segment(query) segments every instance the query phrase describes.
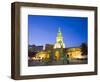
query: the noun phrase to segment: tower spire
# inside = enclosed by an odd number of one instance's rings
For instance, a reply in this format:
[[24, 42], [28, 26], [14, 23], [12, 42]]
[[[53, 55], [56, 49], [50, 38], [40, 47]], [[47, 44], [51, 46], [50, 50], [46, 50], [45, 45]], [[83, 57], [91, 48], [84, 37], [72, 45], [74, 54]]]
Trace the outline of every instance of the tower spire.
[[57, 37], [62, 37], [62, 33], [60, 29], [60, 26], [58, 29]]
[[54, 46], [54, 48], [65, 48], [65, 44], [63, 42], [62, 32], [61, 31], [59, 26], [57, 35], [56, 39], [56, 42]]
[[58, 28], [58, 32], [61, 32], [60, 27]]

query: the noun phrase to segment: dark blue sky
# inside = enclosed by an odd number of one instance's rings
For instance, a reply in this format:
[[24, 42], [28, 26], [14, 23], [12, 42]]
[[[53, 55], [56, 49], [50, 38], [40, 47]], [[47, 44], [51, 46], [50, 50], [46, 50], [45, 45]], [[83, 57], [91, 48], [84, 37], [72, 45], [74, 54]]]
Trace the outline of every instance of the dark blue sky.
[[28, 15], [28, 44], [33, 45], [31, 44], [40, 45], [49, 44], [53, 44], [55, 43], [58, 30], [59, 26], [60, 27], [66, 47], [76, 47], [82, 45], [80, 44], [84, 42], [87, 43], [87, 38], [88, 38], [87, 34], [88, 30], [87, 27], [88, 29], [87, 25], [88, 27], [88, 19], [84, 17], [72, 17], [56, 16], [49, 16], [33, 15]]

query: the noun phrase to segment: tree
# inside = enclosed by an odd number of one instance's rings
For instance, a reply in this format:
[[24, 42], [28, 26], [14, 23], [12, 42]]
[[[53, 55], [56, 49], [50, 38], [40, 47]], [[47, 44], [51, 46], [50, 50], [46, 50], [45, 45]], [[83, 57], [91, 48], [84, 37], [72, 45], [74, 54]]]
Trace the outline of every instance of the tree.
[[87, 51], [88, 53], [87, 48], [87, 44], [83, 43], [81, 45], [81, 49], [82, 55], [87, 55]]

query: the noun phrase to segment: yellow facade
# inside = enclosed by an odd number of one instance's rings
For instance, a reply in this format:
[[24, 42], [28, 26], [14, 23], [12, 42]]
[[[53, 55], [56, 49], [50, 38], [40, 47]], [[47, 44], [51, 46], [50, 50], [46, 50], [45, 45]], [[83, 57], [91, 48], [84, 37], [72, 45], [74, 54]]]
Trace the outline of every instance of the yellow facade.
[[33, 60], [38, 59], [36, 60], [43, 59], [49, 59], [50, 58], [50, 54], [48, 52], [42, 51], [38, 53], [37, 53], [35, 57], [33, 57]]
[[60, 52], [59, 51], [55, 51], [55, 59], [58, 60], [60, 59]]
[[81, 55], [82, 53], [80, 48], [69, 48], [67, 51], [67, 56], [68, 54], [69, 58], [81, 58], [83, 56]]

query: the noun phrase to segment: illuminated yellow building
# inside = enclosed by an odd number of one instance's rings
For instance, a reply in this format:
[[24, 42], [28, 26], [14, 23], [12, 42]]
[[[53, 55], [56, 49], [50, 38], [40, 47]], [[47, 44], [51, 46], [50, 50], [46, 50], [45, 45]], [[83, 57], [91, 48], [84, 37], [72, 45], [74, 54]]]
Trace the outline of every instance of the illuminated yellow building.
[[70, 48], [68, 49], [67, 50], [67, 54], [69, 57], [70, 58], [81, 58], [84, 57], [80, 54], [82, 54], [81, 49], [82, 48]]
[[36, 58], [43, 59], [49, 59], [50, 58], [50, 54], [49, 53], [45, 51], [42, 51], [36, 54]]

